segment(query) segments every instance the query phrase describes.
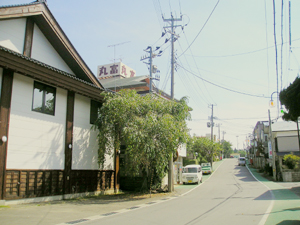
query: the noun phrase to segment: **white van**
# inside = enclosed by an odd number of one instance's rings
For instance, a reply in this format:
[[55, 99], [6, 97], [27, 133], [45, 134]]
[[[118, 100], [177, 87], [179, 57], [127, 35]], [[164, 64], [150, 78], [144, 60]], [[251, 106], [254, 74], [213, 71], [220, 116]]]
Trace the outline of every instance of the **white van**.
[[196, 184], [202, 183], [202, 169], [200, 165], [196, 165], [196, 164], [194, 165], [188, 165], [183, 168], [182, 173], [182, 178], [183, 184], [190, 183], [198, 183]]

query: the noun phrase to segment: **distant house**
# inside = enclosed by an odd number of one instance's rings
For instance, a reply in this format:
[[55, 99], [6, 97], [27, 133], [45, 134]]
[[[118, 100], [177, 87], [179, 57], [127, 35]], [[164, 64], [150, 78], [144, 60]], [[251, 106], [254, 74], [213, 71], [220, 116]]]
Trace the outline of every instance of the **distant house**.
[[295, 122], [291, 121], [280, 121], [273, 124], [272, 125], [272, 135], [275, 140], [275, 150], [277, 155], [280, 156], [284, 156], [284, 155], [292, 153], [296, 155], [300, 155], [299, 146], [299, 142], [297, 129], [297, 125]]
[[82, 59], [53, 16], [44, 1], [38, 1], [28, 4], [9, 6], [0, 6], [0, 86], [1, 90], [0, 109], [0, 200], [4, 200], [48, 196], [70, 197], [70, 194], [111, 190], [118, 189], [114, 158], [108, 157], [105, 165], [98, 165], [98, 157], [97, 132], [90, 130], [102, 101], [100, 94], [104, 88]]

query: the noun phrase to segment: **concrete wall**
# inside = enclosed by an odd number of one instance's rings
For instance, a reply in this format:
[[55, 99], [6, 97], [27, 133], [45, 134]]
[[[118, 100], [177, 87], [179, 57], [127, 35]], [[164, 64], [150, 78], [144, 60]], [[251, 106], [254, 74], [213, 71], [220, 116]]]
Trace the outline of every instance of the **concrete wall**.
[[300, 182], [300, 172], [290, 171], [283, 171], [282, 174], [283, 182]]

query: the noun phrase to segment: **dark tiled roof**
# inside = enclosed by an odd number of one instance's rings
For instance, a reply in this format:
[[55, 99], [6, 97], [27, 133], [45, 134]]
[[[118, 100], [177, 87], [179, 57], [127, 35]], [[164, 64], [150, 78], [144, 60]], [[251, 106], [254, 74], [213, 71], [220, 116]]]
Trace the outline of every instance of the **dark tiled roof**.
[[91, 83], [85, 81], [76, 77], [76, 75], [71, 74], [64, 71], [58, 69], [49, 65], [34, 59], [23, 55], [12, 50], [6, 48], [0, 45], [0, 50], [6, 52], [7, 52], [20, 58], [22, 58], [33, 63], [46, 68], [55, 72], [63, 75], [78, 81], [99, 89], [101, 90], [105, 90]]
[[42, 2], [35, 1], [34, 2], [22, 4], [8, 5], [0, 6], [0, 8], [6, 8], [20, 6], [25, 6], [39, 4]]

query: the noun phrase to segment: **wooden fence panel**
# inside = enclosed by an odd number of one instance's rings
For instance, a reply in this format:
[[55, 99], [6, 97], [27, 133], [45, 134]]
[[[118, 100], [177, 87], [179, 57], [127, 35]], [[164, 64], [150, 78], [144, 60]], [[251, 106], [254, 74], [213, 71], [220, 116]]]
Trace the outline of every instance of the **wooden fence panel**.
[[[5, 199], [9, 200], [12, 199], [28, 198], [37, 197], [63, 195], [63, 183], [64, 171], [60, 170], [6, 170], [6, 195]], [[74, 170], [71, 173], [71, 185], [72, 183], [71, 192], [74, 193], [80, 193], [98, 191], [113, 189], [114, 175], [114, 171]]]

